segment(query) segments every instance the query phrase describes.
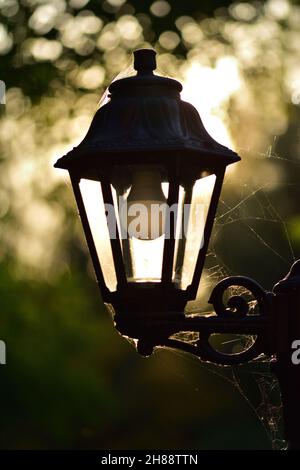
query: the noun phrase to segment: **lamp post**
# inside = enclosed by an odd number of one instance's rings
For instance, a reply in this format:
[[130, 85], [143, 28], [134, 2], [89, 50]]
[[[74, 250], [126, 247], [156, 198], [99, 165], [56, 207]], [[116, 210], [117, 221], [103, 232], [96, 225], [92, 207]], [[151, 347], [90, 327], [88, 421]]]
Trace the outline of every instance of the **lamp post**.
[[[217, 284], [209, 299], [215, 310], [211, 315], [185, 315], [184, 310], [187, 302], [196, 298], [226, 168], [241, 159], [236, 153], [216, 141], [206, 132], [196, 108], [180, 99], [181, 85], [178, 81], [152, 74], [156, 67], [154, 50], [145, 49], [134, 52], [135, 76], [114, 81], [109, 88], [109, 101], [97, 110], [86, 136], [80, 144], [56, 162], [55, 167], [68, 170], [103, 301], [112, 308], [116, 328], [123, 335], [136, 341], [138, 353], [149, 356], [155, 347], [165, 346], [186, 351], [199, 357], [203, 360], [225, 365], [241, 364], [257, 357], [262, 353], [273, 356], [273, 370], [279, 381], [284, 409], [285, 435], [291, 448], [300, 448], [297, 426], [300, 421], [300, 409], [296, 399], [300, 394], [300, 381], [297, 366], [291, 362], [292, 342], [300, 338], [300, 321], [297, 313], [300, 303], [300, 262], [296, 263], [287, 277], [276, 285], [273, 292], [267, 292], [254, 280], [242, 276], [228, 277]], [[212, 345], [211, 336], [216, 333], [253, 335], [255, 339], [244, 349], [234, 354], [221, 353]], [[251, 293], [255, 301], [255, 308], [240, 295], [231, 296], [225, 304], [224, 298], [229, 288], [234, 286], [242, 287]], [[197, 333], [197, 340], [191, 343], [174, 338], [175, 333], [192, 332]]]

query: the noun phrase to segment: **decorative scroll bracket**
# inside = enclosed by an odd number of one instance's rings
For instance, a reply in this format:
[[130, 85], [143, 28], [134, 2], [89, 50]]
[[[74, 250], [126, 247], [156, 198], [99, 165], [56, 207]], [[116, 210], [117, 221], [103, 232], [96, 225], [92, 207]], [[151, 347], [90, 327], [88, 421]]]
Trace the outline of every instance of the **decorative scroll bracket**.
[[[271, 354], [276, 352], [271, 335], [272, 330], [271, 323], [274, 298], [274, 293], [266, 292], [257, 282], [247, 277], [241, 276], [227, 277], [217, 284], [210, 297], [209, 302], [213, 305], [215, 313], [207, 315], [186, 315], [180, 312], [138, 314], [122, 316], [115, 315], [116, 328], [124, 336], [137, 340], [137, 351], [144, 356], [150, 356], [155, 347], [168, 347], [182, 350], [197, 356], [203, 360], [225, 365], [241, 364], [256, 358], [263, 354]], [[237, 353], [229, 354], [221, 352], [212, 345], [211, 336], [219, 333], [245, 335], [253, 336], [251, 343], [243, 350]], [[177, 334], [186, 332], [199, 333], [198, 340], [191, 343], [173, 337]], [[228, 295], [228, 291], [233, 288], [244, 289], [243, 294]], [[244, 297], [245, 292], [252, 297], [249, 302]], [[223, 300], [228, 296], [227, 301]]]
[[[177, 319], [160, 319], [160, 317], [147, 321], [147, 330], [140, 331], [137, 347], [139, 353], [146, 356], [150, 355], [155, 347], [159, 346], [182, 350], [197, 356], [203, 360], [225, 365], [230, 365], [244, 363], [256, 358], [264, 353], [270, 354], [272, 350], [271, 344], [267, 334], [271, 308], [272, 304], [273, 294], [264, 290], [258, 283], [247, 277], [238, 276], [226, 278], [216, 285], [208, 301], [214, 306], [215, 314], [183, 316]], [[215, 349], [210, 342], [211, 335], [219, 333], [255, 335], [251, 345], [241, 352], [233, 354], [225, 354]], [[243, 288], [252, 295], [253, 299], [249, 304], [242, 295], [233, 295], [229, 297], [225, 305], [224, 296], [227, 290], [232, 287]], [[199, 339], [193, 343], [187, 342], [172, 338], [175, 333], [194, 332], [199, 334]], [[135, 321], [135, 326], [138, 327]]]
[[[139, 315], [119, 321], [115, 318], [117, 328], [121, 334], [137, 340], [137, 349], [140, 354], [148, 356], [152, 353], [155, 347], [167, 347], [188, 352], [198, 357], [202, 360], [224, 365], [232, 365], [244, 363], [257, 358], [262, 354], [272, 356], [271, 367], [279, 382], [282, 397], [285, 434], [289, 449], [300, 449], [299, 425], [300, 419], [300, 408], [299, 404], [300, 388], [300, 364], [292, 362], [293, 345], [295, 340], [300, 341], [300, 260], [295, 262], [287, 276], [275, 285], [272, 292], [266, 292], [258, 283], [251, 279], [243, 276], [229, 277], [217, 284], [212, 293], [209, 300], [214, 307], [216, 313], [208, 315], [194, 315], [188, 316], [181, 313], [170, 313], [166, 315]], [[243, 351], [235, 354], [224, 354], [213, 347], [210, 341], [210, 336], [217, 333], [238, 334], [256, 336], [251, 345]], [[229, 288], [235, 287], [243, 288], [252, 295], [253, 300], [249, 302], [240, 294], [235, 294], [228, 297], [226, 303], [224, 299]], [[174, 338], [175, 333], [191, 332], [199, 333], [199, 338], [193, 342], [187, 342]]]

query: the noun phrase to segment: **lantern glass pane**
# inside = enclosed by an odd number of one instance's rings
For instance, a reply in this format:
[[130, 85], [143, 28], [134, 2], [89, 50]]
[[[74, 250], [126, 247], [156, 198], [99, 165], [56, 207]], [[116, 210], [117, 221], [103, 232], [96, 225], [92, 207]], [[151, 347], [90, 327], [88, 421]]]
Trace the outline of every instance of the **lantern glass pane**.
[[111, 245], [109, 232], [107, 224], [106, 209], [104, 203], [102, 191], [100, 182], [85, 179], [81, 179], [79, 185], [86, 212], [100, 264], [105, 282], [109, 290], [115, 291], [117, 286], [117, 281]]
[[177, 284], [181, 289], [185, 289], [191, 284], [199, 252], [203, 246], [204, 236], [204, 229], [216, 179], [216, 175], [210, 175], [204, 174], [203, 178], [197, 179], [194, 183], [186, 184], [184, 187], [180, 185], [179, 196], [178, 217], [177, 222], [176, 233], [175, 252], [173, 268], [173, 282]]
[[162, 265], [164, 242], [165, 236], [163, 235], [153, 240], [141, 240], [133, 237], [129, 240], [129, 244], [131, 264], [131, 276], [128, 276], [128, 282], [158, 282], [161, 280], [162, 270]]
[[161, 281], [164, 243], [165, 238], [164, 229], [164, 206], [167, 200], [169, 183], [163, 180], [161, 168], [156, 165], [130, 165], [125, 167], [120, 166], [115, 169], [112, 187], [112, 191], [117, 217], [126, 276], [129, 282], [157, 282]]

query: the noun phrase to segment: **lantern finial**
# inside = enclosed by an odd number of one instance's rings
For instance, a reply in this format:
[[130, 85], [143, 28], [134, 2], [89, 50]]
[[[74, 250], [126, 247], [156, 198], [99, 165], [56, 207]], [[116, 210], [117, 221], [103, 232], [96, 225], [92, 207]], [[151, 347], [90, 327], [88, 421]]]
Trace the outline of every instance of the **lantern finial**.
[[152, 49], [140, 49], [135, 51], [134, 52], [134, 68], [138, 73], [139, 74], [151, 74], [152, 76], [154, 70], [156, 69], [156, 51]]

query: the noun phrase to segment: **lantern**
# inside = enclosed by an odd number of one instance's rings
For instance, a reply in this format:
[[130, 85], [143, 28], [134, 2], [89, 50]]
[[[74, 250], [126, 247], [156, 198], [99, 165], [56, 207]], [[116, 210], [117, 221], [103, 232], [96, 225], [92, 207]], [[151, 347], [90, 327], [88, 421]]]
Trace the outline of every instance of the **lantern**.
[[109, 101], [98, 109], [85, 138], [79, 145], [57, 161], [55, 166], [69, 171], [85, 235], [104, 302], [110, 304], [114, 308], [116, 322], [146, 321], [150, 317], [172, 319], [182, 315], [187, 301], [195, 299], [207, 251], [226, 166], [241, 159], [236, 153], [215, 141], [207, 132], [196, 109], [190, 104], [181, 100], [180, 93], [182, 86], [178, 81], [153, 74], [156, 67], [155, 50], [143, 49], [134, 52], [134, 65], [137, 75], [114, 81], [109, 88]]

